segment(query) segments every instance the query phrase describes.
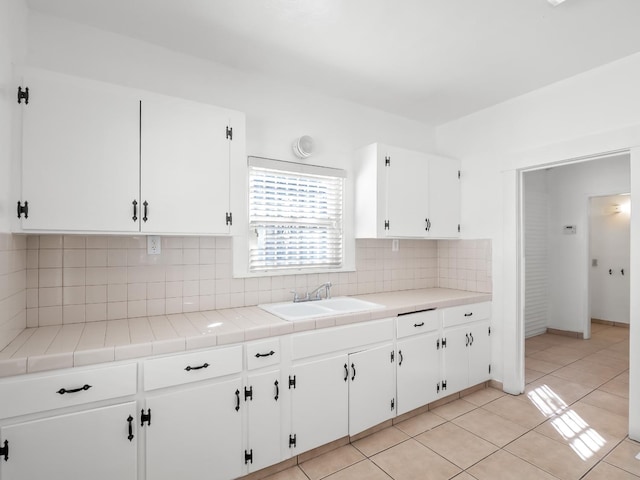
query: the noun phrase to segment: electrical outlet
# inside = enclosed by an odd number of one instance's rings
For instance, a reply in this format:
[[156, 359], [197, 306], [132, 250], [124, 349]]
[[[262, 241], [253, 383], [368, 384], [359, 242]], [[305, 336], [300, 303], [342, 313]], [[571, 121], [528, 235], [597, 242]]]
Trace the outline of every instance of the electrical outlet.
[[161, 236], [147, 236], [147, 253], [150, 255], [157, 255], [161, 253]]
[[392, 242], [392, 252], [396, 252], [399, 251], [399, 240], [397, 239], [393, 239]]

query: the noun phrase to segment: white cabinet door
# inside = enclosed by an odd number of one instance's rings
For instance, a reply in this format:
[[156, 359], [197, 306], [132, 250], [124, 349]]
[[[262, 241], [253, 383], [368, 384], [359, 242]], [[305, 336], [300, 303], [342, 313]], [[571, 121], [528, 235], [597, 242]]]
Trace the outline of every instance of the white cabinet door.
[[430, 155], [429, 160], [429, 228], [428, 233], [430, 237], [440, 238], [459, 237], [458, 227], [460, 223], [460, 182], [458, 173], [460, 168], [459, 161]]
[[[385, 220], [389, 222], [389, 226], [385, 231], [386, 236], [393, 237], [424, 237], [427, 233], [426, 228], [429, 209], [428, 182], [428, 161], [426, 155], [418, 152], [392, 147], [384, 147], [379, 163], [386, 175], [386, 211]], [[384, 166], [387, 156], [389, 160], [389, 166]]]
[[248, 419], [248, 440], [245, 452], [251, 456], [251, 460], [244, 459], [250, 473], [283, 460], [282, 445], [283, 441], [281, 408], [282, 402], [281, 394], [283, 393], [279, 369], [265, 373], [255, 374], [248, 377], [247, 383], [251, 393], [249, 397], [245, 396]]
[[146, 436], [146, 462], [147, 480], [200, 480], [204, 478], [215, 480], [227, 480], [241, 476], [243, 465], [241, 403], [242, 388], [240, 378], [231, 380], [178, 390], [169, 393], [147, 397], [145, 405], [152, 415], [150, 425], [145, 424]]
[[231, 127], [229, 113], [222, 109], [181, 99], [148, 95], [143, 99], [141, 110], [141, 228], [142, 232], [210, 234], [230, 232], [225, 216], [229, 213], [230, 169], [230, 141], [227, 137], [227, 128]]
[[475, 385], [490, 379], [490, 372], [489, 368], [491, 360], [490, 343], [489, 322], [481, 322], [481, 323], [470, 325], [468, 329], [470, 338], [469, 357], [469, 386]]
[[397, 414], [400, 415], [420, 407], [436, 400], [439, 396], [441, 378], [439, 341], [440, 337], [439, 331], [435, 333], [413, 337], [397, 342]]
[[291, 375], [295, 377], [295, 388], [290, 389], [292, 412], [292, 430], [291, 435], [295, 437], [295, 455], [346, 436], [348, 432], [348, 385], [349, 373], [347, 363], [348, 359], [347, 355], [340, 355], [335, 357], [311, 362], [294, 366], [291, 370]]
[[354, 435], [389, 419], [395, 416], [395, 353], [392, 344], [382, 346], [349, 355], [350, 378], [349, 393], [349, 434]]
[[443, 334], [443, 341], [446, 345], [442, 347], [443, 357], [443, 379], [446, 383], [446, 388], [442, 393], [443, 396], [455, 393], [468, 387], [469, 360], [468, 345], [469, 341], [468, 332], [468, 326], [464, 326], [444, 329]]
[[8, 442], [9, 452], [7, 460], [0, 459], [0, 478], [7, 480], [43, 479], [52, 480], [86, 479], [99, 480], [135, 480], [137, 476], [137, 418], [135, 401], [122, 404], [7, 426], [0, 429], [0, 440]]
[[42, 71], [29, 70], [24, 73], [24, 86], [29, 87], [29, 103], [20, 105], [23, 117], [22, 148], [22, 189], [20, 201], [28, 203], [28, 218], [21, 217], [22, 230], [47, 230], [127, 232], [138, 231], [138, 222], [133, 219], [133, 201], [139, 202], [139, 98], [126, 89], [91, 81]]

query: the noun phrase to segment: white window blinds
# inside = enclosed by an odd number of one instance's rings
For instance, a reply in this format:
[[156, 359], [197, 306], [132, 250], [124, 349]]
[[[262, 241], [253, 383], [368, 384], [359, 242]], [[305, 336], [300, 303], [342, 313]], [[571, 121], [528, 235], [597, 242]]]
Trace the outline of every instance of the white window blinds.
[[340, 268], [343, 261], [343, 209], [344, 171], [340, 170], [250, 157], [249, 162], [249, 219], [250, 237], [249, 270], [254, 272], [291, 269]]

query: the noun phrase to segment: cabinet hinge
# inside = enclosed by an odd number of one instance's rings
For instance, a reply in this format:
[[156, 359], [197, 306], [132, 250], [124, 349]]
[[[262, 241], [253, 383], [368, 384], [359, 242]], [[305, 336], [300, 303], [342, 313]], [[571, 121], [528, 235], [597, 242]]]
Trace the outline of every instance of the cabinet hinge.
[[25, 100], [25, 104], [29, 104], [29, 89], [27, 86], [23, 91], [21, 86], [19, 86], [18, 89], [17, 96], [17, 100], [20, 105], [23, 99]]
[[247, 390], [247, 387], [244, 388], [244, 399], [246, 403], [247, 399], [253, 400], [253, 393], [252, 386], [250, 386]]
[[392, 398], [390, 403], [391, 409], [391, 411], [394, 411], [395, 407], [395, 400], [396, 399]]
[[390, 165], [390, 158], [391, 157], [387, 156], [385, 158], [385, 167], [389, 167]]
[[297, 438], [297, 434], [292, 434], [294, 435], [289, 435], [289, 448], [296, 447]]
[[457, 172], [457, 178], [460, 179], [461, 177], [461, 172], [459, 169]]
[[394, 361], [395, 356], [394, 351], [391, 351], [390, 356], [390, 362], [393, 363]]
[[233, 138], [233, 128], [228, 126], [226, 128], [226, 139], [232, 140]]
[[232, 214], [231, 212], [227, 212], [225, 216], [226, 224], [227, 225], [232, 225]]
[[390, 224], [389, 220], [385, 220], [384, 223], [384, 228], [385, 230], [389, 230], [390, 226]]
[[245, 465], [249, 463], [253, 464], [253, 453], [252, 449], [247, 452], [247, 450], [246, 449], [244, 453]]
[[296, 377], [295, 375], [293, 376], [289, 376], [289, 389], [293, 388], [294, 390], [296, 387]]
[[447, 381], [445, 380], [443, 381], [442, 382], [442, 389], [443, 391], [447, 389]]
[[28, 201], [25, 201], [23, 206], [20, 201], [18, 201], [17, 204], [17, 217], [20, 218], [23, 213], [24, 215], [24, 219], [28, 218], [28, 212], [29, 210], [28, 205]]
[[461, 227], [459, 223], [457, 226], [457, 230], [459, 234], [461, 231]]
[[0, 447], [0, 456], [4, 456], [4, 460], [7, 461], [8, 461], [9, 457], [9, 444], [8, 440], [5, 440], [3, 443], [4, 447]]
[[151, 424], [151, 410], [150, 407], [145, 415], [144, 410], [143, 408], [141, 411], [141, 427], [143, 427], [145, 422], [147, 422], [147, 425], [150, 426]]
[[443, 338], [442, 341], [441, 346], [442, 344], [442, 348], [446, 348], [447, 344], [447, 342], [446, 338]]

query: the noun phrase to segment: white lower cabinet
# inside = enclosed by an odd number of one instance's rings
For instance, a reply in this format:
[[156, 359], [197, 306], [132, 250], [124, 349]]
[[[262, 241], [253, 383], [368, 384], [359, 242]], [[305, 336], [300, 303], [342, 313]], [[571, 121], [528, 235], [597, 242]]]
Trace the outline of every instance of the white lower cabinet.
[[227, 480], [238, 477], [243, 473], [242, 442], [242, 415], [240, 411], [242, 391], [241, 377], [229, 380], [182, 388], [166, 393], [147, 397], [141, 421], [145, 420], [144, 415], [151, 415], [151, 420], [144, 424], [146, 439], [146, 480], [200, 480], [204, 478], [215, 480]]
[[445, 394], [454, 393], [490, 379], [490, 325], [488, 320], [476, 323], [444, 329], [443, 334], [443, 346], [444, 383]]
[[395, 353], [392, 343], [379, 347], [365, 350], [349, 355], [348, 360], [350, 369], [349, 388], [349, 435], [354, 435], [385, 421], [395, 416]]
[[0, 428], [1, 446], [9, 450], [0, 456], [0, 479], [5, 480], [20, 480], [31, 479], [64, 480], [90, 478], [94, 480], [136, 480], [138, 471], [137, 460], [138, 420], [135, 401], [126, 403], [10, 425]]
[[293, 366], [289, 378], [291, 402], [291, 420], [292, 432], [290, 436], [290, 444], [295, 455], [348, 435], [349, 404], [348, 402], [349, 386], [348, 382], [350, 373], [348, 362], [348, 355], [343, 354], [338, 356]]
[[281, 411], [283, 391], [280, 370], [273, 370], [268, 372], [249, 375], [245, 389], [244, 397], [247, 410], [247, 441], [244, 453], [244, 462], [247, 466], [249, 472], [256, 471], [283, 460], [282, 445], [283, 441], [282, 422], [282, 415]]
[[425, 334], [398, 341], [397, 346], [397, 414], [401, 415], [438, 399], [441, 387], [440, 332], [435, 332], [430, 334]]

